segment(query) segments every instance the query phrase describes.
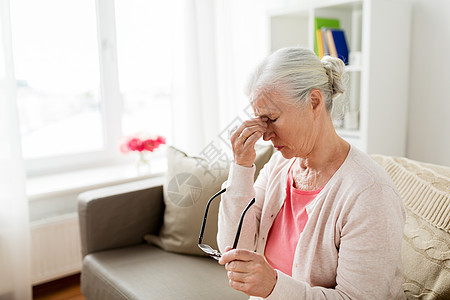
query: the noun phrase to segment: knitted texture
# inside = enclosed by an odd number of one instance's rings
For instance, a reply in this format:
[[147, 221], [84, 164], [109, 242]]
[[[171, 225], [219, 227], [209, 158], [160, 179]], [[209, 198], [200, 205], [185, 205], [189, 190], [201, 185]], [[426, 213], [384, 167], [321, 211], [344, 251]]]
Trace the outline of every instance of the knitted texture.
[[394, 182], [403, 200], [407, 211], [407, 217], [403, 235], [402, 252], [402, 257], [404, 272], [404, 281], [403, 288], [408, 299], [450, 299], [450, 168], [418, 162], [408, 159], [377, 155], [372, 155], [373, 159], [379, 163], [388, 173]]

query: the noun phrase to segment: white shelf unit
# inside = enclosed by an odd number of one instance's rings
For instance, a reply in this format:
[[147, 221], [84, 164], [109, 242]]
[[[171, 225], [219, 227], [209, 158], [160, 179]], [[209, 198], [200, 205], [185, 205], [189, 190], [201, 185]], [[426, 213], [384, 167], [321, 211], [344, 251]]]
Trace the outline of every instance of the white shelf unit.
[[359, 53], [358, 63], [350, 62], [346, 69], [349, 75], [349, 88], [341, 103], [335, 103], [334, 117], [343, 115], [341, 104], [348, 111], [357, 111], [358, 126], [352, 130], [337, 127], [337, 132], [351, 143], [366, 152], [400, 156], [405, 156], [407, 121], [407, 112], [411, 8], [409, 3], [398, 0], [360, 0], [356, 1], [334, 0], [303, 0], [291, 1], [273, 2], [268, 14], [269, 21], [270, 47], [271, 52], [286, 46], [301, 46], [314, 49], [314, 18], [318, 17], [339, 19], [341, 28], [345, 31], [351, 53]]

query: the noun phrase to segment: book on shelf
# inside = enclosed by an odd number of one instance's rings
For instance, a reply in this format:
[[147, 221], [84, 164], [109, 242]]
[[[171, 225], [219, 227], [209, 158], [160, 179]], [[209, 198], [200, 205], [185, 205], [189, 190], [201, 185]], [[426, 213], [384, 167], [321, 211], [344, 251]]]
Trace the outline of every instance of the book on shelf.
[[348, 65], [349, 61], [349, 52], [348, 45], [346, 39], [344, 30], [340, 29], [330, 29], [329, 31], [331, 34], [332, 40], [334, 44], [334, 49], [335, 51], [332, 56], [334, 56], [339, 58], [346, 64], [344, 65]]
[[328, 47], [329, 51], [329, 55], [334, 57], [338, 57], [337, 52], [335, 45], [334, 38], [331, 30], [330, 29], [326, 29], [326, 40]]
[[[340, 28], [340, 23], [339, 19], [324, 18], [316, 17], [314, 20], [314, 28], [316, 33], [317, 33], [317, 30], [324, 28]], [[316, 54], [320, 57], [319, 53], [318, 46], [317, 34], [316, 34], [316, 38], [314, 40], [314, 50]], [[325, 39], [322, 33], [322, 38], [324, 45], [324, 50], [326, 49], [325, 43]], [[324, 51], [325, 56], [327, 52]]]
[[314, 46], [314, 50], [316, 54], [321, 58], [326, 55], [328, 55], [339, 58], [348, 66], [349, 60], [349, 49], [344, 30], [340, 28], [340, 21], [337, 19], [322, 18], [316, 17], [314, 21], [315, 33]]
[[319, 30], [321, 30], [322, 38], [323, 52], [323, 56], [318, 55], [321, 58], [326, 55], [330, 55], [328, 44], [326, 40], [327, 39], [326, 34], [327, 27], [323, 27]]
[[322, 31], [319, 29], [317, 29], [316, 32], [316, 36], [318, 47], [318, 51], [317, 55], [320, 57], [323, 57], [325, 55], [324, 52], [324, 46], [323, 42]]

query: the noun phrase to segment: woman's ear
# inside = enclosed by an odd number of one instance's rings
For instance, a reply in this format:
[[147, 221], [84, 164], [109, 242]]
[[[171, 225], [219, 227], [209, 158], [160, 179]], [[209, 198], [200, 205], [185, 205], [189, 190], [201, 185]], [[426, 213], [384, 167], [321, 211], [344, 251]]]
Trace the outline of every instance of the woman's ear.
[[322, 109], [324, 105], [322, 94], [319, 89], [313, 89], [310, 93], [310, 103], [312, 108], [315, 113], [319, 113]]

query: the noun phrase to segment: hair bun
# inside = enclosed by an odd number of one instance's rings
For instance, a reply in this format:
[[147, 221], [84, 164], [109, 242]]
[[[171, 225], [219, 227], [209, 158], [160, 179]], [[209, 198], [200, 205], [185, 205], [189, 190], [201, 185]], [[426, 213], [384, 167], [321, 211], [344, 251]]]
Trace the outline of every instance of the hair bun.
[[336, 96], [345, 92], [346, 88], [346, 83], [343, 77], [345, 70], [345, 66], [344, 62], [340, 59], [335, 57], [328, 56], [324, 56], [321, 60], [327, 75], [328, 75], [330, 87], [332, 94], [332, 99]]

